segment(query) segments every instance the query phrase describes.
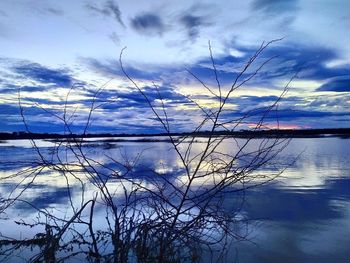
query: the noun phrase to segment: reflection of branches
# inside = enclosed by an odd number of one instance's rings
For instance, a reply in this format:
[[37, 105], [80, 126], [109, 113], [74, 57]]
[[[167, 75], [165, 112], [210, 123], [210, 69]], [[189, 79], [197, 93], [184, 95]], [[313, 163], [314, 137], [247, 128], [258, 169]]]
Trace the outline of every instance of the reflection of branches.
[[[209, 52], [216, 84], [216, 88], [210, 87], [188, 69], [188, 73], [208, 91], [218, 103], [215, 108], [207, 108], [189, 95], [187, 100], [197, 108], [201, 118], [193, 129], [193, 132], [180, 137], [172, 135], [172, 129], [166, 102], [158, 85], [153, 83], [160, 103], [155, 104], [137, 82], [128, 73], [123, 64], [122, 56], [125, 49], [121, 51], [119, 60], [122, 71], [144, 99], [167, 135], [173, 151], [176, 155], [181, 171], [179, 175], [171, 175], [148, 168], [143, 170], [143, 176], [136, 175], [144, 154], [141, 150], [133, 159], [122, 151], [102, 155], [105, 160], [101, 160], [92, 154], [82, 138], [74, 137], [57, 142], [49, 153], [40, 148], [35, 140], [30, 140], [39, 158], [32, 167], [2, 179], [18, 179], [18, 183], [7, 199], [1, 200], [3, 212], [24, 200], [23, 196], [39, 178], [48, 171], [63, 175], [69, 202], [69, 209], [64, 214], [54, 213], [32, 206], [46, 221], [38, 220], [34, 225], [21, 221], [19, 225], [32, 227], [44, 226], [43, 232], [31, 239], [13, 240], [4, 237], [0, 243], [2, 254], [7, 255], [23, 246], [38, 246], [41, 250], [32, 257], [33, 262], [64, 260], [82, 255], [98, 262], [127, 262], [133, 260], [139, 262], [199, 262], [205, 253], [220, 249], [215, 258], [223, 261], [225, 254], [234, 240], [244, 240], [248, 235], [244, 227], [249, 220], [242, 215], [242, 211], [245, 198], [245, 190], [271, 181], [283, 172], [278, 165], [275, 157], [288, 145], [289, 139], [273, 138], [263, 138], [256, 140], [253, 135], [243, 139], [231, 138], [230, 133], [245, 124], [255, 122], [252, 131], [258, 131], [265, 128], [267, 116], [277, 110], [279, 102], [288, 93], [290, 82], [296, 77], [296, 73], [285, 86], [277, 99], [268, 107], [247, 111], [243, 116], [227, 118], [232, 111], [227, 105], [235, 90], [243, 86], [258, 74], [275, 56], [266, 59], [256, 65], [257, 59], [267, 47], [278, 40], [263, 43], [236, 76], [228, 89], [221, 84], [219, 72], [216, 66], [211, 46], [209, 41]], [[71, 135], [77, 108], [70, 110], [68, 105], [71, 88], [66, 97], [62, 116], [55, 113], [51, 116], [63, 123], [66, 133]], [[85, 136], [93, 123], [92, 118], [94, 111], [104, 103], [97, 105], [98, 97], [104, 86], [92, 95], [91, 103], [81, 135]], [[19, 92], [20, 112], [27, 131], [29, 130]], [[204, 130], [206, 135], [200, 145], [196, 141]], [[236, 201], [230, 208], [225, 201], [229, 197]], [[77, 184], [81, 194], [79, 198], [75, 193]], [[227, 132], [218, 136], [219, 131]], [[29, 206], [31, 201], [24, 201]]]

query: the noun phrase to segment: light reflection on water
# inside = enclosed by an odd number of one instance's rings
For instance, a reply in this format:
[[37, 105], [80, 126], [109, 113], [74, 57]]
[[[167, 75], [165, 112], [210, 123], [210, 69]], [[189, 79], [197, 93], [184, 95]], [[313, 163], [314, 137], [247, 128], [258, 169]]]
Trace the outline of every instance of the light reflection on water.
[[[350, 257], [350, 209], [350, 139], [330, 137], [322, 138], [293, 139], [287, 148], [278, 158], [290, 160], [301, 153], [300, 157], [284, 172], [282, 176], [270, 183], [247, 191], [243, 211], [248, 218], [256, 220], [249, 228], [251, 242], [242, 242], [235, 244], [236, 250], [231, 250], [232, 255], [238, 253], [239, 262], [346, 262]], [[183, 175], [180, 162], [168, 142], [115, 142], [106, 144], [102, 139], [92, 141], [87, 147], [90, 155], [101, 164], [110, 162], [106, 154], [117, 157], [123, 155], [134, 156], [143, 151], [139, 168], [139, 177], [144, 176], [149, 168], [153, 169], [160, 173], [165, 173], [171, 176], [179, 176]], [[68, 205], [68, 200], [65, 179], [51, 171], [40, 175], [33, 186], [25, 192], [21, 198], [29, 200], [39, 208], [51, 209], [55, 213], [64, 214]], [[28, 166], [30, 162], [35, 161], [38, 157], [27, 140], [0, 142], [0, 178], [8, 176]], [[12, 236], [31, 236], [36, 230], [18, 226], [14, 227], [13, 219], [17, 220], [36, 216], [35, 212], [26, 205], [16, 205], [0, 218], [7, 218], [12, 220], [2, 220], [0, 227], [0, 233]], [[0, 189], [1, 197], [5, 196], [18, 182], [15, 178], [0, 182]], [[71, 185], [76, 191], [73, 195], [73, 200], [80, 202], [80, 181], [72, 179]], [[41, 149], [49, 153], [54, 143], [48, 141], [38, 140], [37, 145]], [[226, 143], [223, 147], [232, 148], [234, 144]], [[92, 195], [93, 189], [86, 188], [86, 193]], [[201, 142], [195, 145], [201, 151]], [[225, 205], [230, 206], [230, 198]]]

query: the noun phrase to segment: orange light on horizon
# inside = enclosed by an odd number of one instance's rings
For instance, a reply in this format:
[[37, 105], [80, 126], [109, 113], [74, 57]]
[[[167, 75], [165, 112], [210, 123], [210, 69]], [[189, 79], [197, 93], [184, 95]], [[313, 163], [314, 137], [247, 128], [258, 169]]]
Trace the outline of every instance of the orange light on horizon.
[[[294, 124], [283, 124], [279, 123], [281, 124], [265, 124], [261, 125], [261, 128], [266, 129], [277, 129], [286, 130], [307, 129], [312, 128], [311, 126], [307, 126]], [[247, 127], [252, 128], [256, 128], [257, 124], [255, 123], [251, 123], [247, 125], [249, 126]]]

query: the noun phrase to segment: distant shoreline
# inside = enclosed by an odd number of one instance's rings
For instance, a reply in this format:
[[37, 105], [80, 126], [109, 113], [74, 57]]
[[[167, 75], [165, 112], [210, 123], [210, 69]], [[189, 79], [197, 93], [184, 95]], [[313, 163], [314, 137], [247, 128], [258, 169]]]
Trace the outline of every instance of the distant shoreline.
[[173, 136], [207, 137], [211, 135], [214, 136], [226, 136], [240, 138], [274, 138], [278, 137], [293, 138], [299, 138], [322, 137], [329, 135], [333, 136], [350, 137], [350, 128], [339, 128], [333, 129], [313, 129], [291, 130], [261, 130], [257, 131], [251, 130], [231, 131], [217, 131], [212, 133], [207, 131], [192, 133], [174, 133], [166, 134], [168, 133], [146, 134], [113, 134], [109, 133], [89, 134], [67, 134], [45, 133], [28, 133], [24, 132], [2, 133], [0, 131], [0, 140], [8, 140], [31, 139], [53, 139], [96, 138], [106, 137], [105, 138], [115, 137], [119, 138], [136, 137], [166, 137], [170, 135]]

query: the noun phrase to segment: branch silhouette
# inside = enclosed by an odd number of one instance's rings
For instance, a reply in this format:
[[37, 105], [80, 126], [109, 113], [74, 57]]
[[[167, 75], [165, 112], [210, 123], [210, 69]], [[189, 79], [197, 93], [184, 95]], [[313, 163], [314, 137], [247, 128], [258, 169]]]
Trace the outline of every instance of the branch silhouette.
[[[136, 175], [142, 159], [150, 150], [140, 151], [133, 159], [119, 149], [119, 153], [102, 154], [109, 162], [108, 164], [91, 154], [86, 139], [73, 137], [57, 140], [49, 153], [41, 148], [35, 139], [30, 140], [38, 158], [24, 169], [0, 180], [17, 180], [18, 184], [6, 198], [1, 199], [1, 214], [20, 202], [39, 213], [36, 222], [29, 224], [23, 220], [17, 223], [22, 226], [38, 228], [43, 230], [31, 238], [18, 239], [2, 236], [0, 242], [0, 256], [10, 259], [19, 249], [31, 247], [34, 252], [29, 262], [61, 262], [82, 256], [93, 262], [160, 262], [200, 262], [204, 256], [218, 250], [216, 259], [213, 255], [212, 261], [225, 261], [225, 256], [233, 240], [246, 240], [249, 232], [241, 230], [247, 227], [249, 219], [242, 216], [246, 190], [266, 183], [281, 175], [287, 166], [279, 167], [277, 157], [287, 146], [290, 140], [285, 138], [261, 138], [258, 142], [253, 134], [241, 139], [234, 138], [228, 133], [238, 129], [242, 125], [255, 120], [253, 131], [266, 129], [266, 118], [273, 110], [278, 117], [278, 105], [288, 92], [290, 84], [297, 74], [293, 75], [276, 100], [267, 107], [248, 111], [243, 116], [228, 118], [229, 113], [233, 111], [228, 105], [229, 100], [237, 89], [241, 88], [259, 74], [264, 67], [277, 56], [268, 57], [261, 62], [256, 60], [268, 47], [280, 39], [276, 39], [262, 44], [248, 60], [241, 70], [233, 76], [232, 84], [227, 89], [222, 85], [210, 41], [208, 47], [216, 87], [211, 87], [188, 69], [188, 74], [213, 96], [218, 103], [216, 107], [208, 108], [191, 96], [186, 96], [188, 102], [195, 107], [201, 118], [195, 123], [192, 132], [183, 136], [173, 135], [173, 124], [170, 118], [167, 102], [163, 97], [161, 88], [154, 82], [153, 86], [158, 96], [159, 104], [154, 104], [142, 87], [129, 73], [123, 62], [125, 48], [120, 51], [119, 64], [125, 77], [139, 93], [167, 135], [172, 151], [179, 161], [180, 175], [170, 175], [148, 167], [143, 169], [144, 176]], [[47, 172], [59, 174], [64, 179], [69, 201], [69, 207], [65, 213], [53, 212], [36, 206], [24, 198], [25, 194], [37, 180]], [[72, 127], [78, 109], [69, 107], [70, 96], [73, 91], [73, 86], [67, 94], [62, 115], [54, 113], [50, 115], [63, 124], [66, 134], [74, 135]], [[101, 105], [111, 101], [104, 101], [98, 104], [98, 96], [108, 83], [106, 83], [92, 95], [91, 105], [87, 113], [82, 135], [86, 135], [93, 124], [93, 114]], [[27, 132], [30, 132], [30, 126], [25, 115], [25, 110], [19, 93], [20, 113]], [[235, 205], [228, 207], [225, 202], [229, 196], [235, 200]], [[45, 112], [50, 113], [44, 106], [36, 105]], [[227, 135], [216, 135], [220, 131], [228, 131]], [[200, 131], [205, 131], [206, 137], [200, 137]], [[75, 196], [78, 187], [81, 196]], [[270, 165], [278, 169], [267, 170]], [[276, 116], [277, 128], [280, 120]]]

